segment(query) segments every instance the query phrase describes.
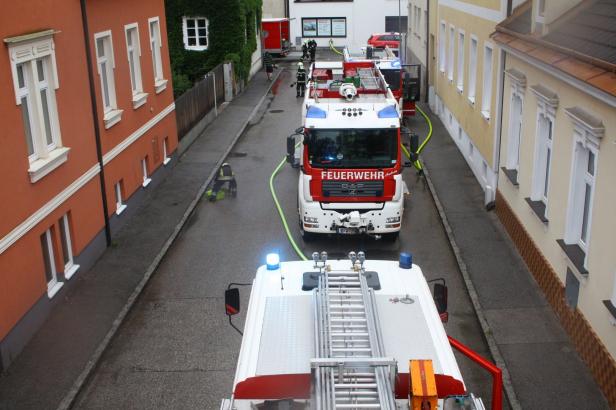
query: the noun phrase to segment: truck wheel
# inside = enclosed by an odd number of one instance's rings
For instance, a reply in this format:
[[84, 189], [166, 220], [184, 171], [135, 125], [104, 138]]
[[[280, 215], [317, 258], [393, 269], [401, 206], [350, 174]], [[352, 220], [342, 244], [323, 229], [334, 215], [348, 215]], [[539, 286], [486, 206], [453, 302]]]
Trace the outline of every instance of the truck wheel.
[[399, 235], [399, 232], [394, 232], [392, 233], [386, 233], [382, 235], [382, 240], [385, 242], [389, 242], [393, 243], [394, 242], [398, 239]]

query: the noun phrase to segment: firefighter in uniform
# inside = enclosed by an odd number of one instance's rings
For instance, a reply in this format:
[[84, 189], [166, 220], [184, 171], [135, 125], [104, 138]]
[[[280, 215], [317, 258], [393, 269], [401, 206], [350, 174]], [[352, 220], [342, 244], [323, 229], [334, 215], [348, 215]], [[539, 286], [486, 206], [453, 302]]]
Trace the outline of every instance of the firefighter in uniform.
[[311, 64], [315, 62], [315, 56], [316, 54], [317, 42], [313, 39], [309, 41], [308, 48], [310, 56], [310, 62]]
[[296, 97], [304, 97], [305, 90], [306, 86], [306, 72], [304, 68], [303, 62], [299, 62], [298, 65], [298, 70], [296, 76], [296, 89], [297, 93]]
[[308, 50], [308, 46], [306, 42], [304, 41], [302, 45], [302, 55], [301, 59], [304, 60], [308, 58], [309, 57]]
[[208, 198], [211, 202], [218, 200], [218, 192], [226, 185], [227, 185], [226, 189], [232, 197], [236, 197], [237, 187], [237, 183], [233, 172], [230, 165], [227, 163], [223, 163], [220, 168], [218, 173], [214, 181], [213, 187], [208, 191]]

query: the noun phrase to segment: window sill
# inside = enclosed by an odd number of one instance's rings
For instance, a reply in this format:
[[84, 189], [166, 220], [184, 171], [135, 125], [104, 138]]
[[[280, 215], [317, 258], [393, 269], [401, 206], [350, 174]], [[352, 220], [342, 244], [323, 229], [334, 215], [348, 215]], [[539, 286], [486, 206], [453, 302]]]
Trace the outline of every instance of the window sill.
[[156, 80], [154, 85], [156, 94], [158, 94], [165, 90], [167, 86], [168, 80], [164, 79], [160, 79], [162, 80]]
[[80, 265], [73, 264], [66, 268], [65, 266], [65, 269], [64, 276], [66, 280], [68, 280], [72, 277], [73, 277], [75, 273], [79, 270], [80, 266]]
[[50, 288], [48, 288], [47, 294], [50, 299], [54, 297], [63, 286], [65, 284], [62, 282], [58, 282]]
[[474, 97], [468, 97], [468, 101], [470, 105], [474, 107], [475, 103], [475, 101]]
[[125, 204], [120, 205], [122, 206], [117, 207], [116, 211], [116, 215], [120, 215], [127, 207], [127, 205]]
[[501, 167], [501, 169], [510, 182], [515, 186], [519, 186], [518, 179], [517, 181], [518, 171], [514, 169], [508, 169], [504, 167]]
[[586, 255], [579, 245], [575, 244], [566, 244], [563, 239], [558, 239], [557, 242], [562, 249], [569, 260], [575, 268], [584, 278], [588, 278], [588, 270], [584, 266], [585, 259]]
[[539, 219], [542, 222], [547, 225], [549, 221], [545, 216], [546, 210], [546, 206], [544, 202], [542, 201], [536, 201], [532, 200], [529, 198], [525, 198], [526, 201], [535, 214]]
[[164, 167], [165, 166], [171, 161], [171, 157], [166, 157], [163, 162]]
[[463, 87], [458, 85], [457, 87], [456, 87], [459, 94], [462, 94], [463, 92]]
[[70, 148], [63, 147], [52, 150], [47, 158], [41, 158], [31, 162], [28, 171], [30, 177], [31, 183], [35, 183], [65, 162], [66, 162]]
[[122, 116], [123, 110], [115, 109], [113, 109], [104, 115], [104, 123], [105, 129], [108, 129], [120, 121]]
[[487, 121], [490, 121], [490, 112], [488, 111], [482, 110], [481, 113], [482, 117]]
[[611, 300], [603, 300], [603, 303], [609, 312], [612, 316], [612, 323], [615, 324], [616, 318], [616, 307], [612, 302]]
[[150, 95], [148, 93], [138, 92], [139, 93], [134, 94], [132, 99], [133, 105], [133, 109], [136, 109], [142, 106], [146, 103], [148, 95]]
[[145, 178], [142, 184], [142, 187], [146, 187], [151, 183], [152, 179], [150, 178]]

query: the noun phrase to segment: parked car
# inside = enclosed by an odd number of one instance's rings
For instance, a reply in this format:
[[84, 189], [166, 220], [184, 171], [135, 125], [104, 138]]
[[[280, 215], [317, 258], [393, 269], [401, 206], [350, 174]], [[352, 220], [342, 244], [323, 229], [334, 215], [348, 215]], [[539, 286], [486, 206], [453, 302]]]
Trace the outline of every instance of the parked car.
[[372, 34], [370, 38], [368, 39], [367, 44], [372, 46], [376, 48], [383, 48], [386, 46], [393, 48], [398, 49], [400, 44], [400, 34], [393, 32], [391, 33], [378, 33]]

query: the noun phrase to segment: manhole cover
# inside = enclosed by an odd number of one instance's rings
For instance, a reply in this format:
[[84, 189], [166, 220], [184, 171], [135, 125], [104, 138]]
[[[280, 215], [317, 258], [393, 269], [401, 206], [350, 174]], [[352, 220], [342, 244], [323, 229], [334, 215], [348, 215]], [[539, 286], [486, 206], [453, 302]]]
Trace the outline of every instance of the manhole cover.
[[271, 110], [268, 112], [273, 113], [280, 113], [284, 112], [284, 110], [278, 109], [274, 110]]

